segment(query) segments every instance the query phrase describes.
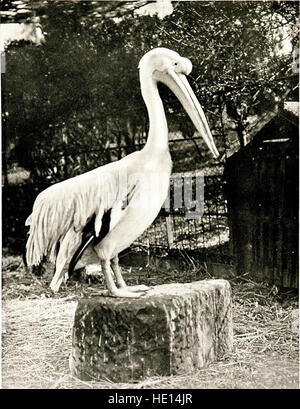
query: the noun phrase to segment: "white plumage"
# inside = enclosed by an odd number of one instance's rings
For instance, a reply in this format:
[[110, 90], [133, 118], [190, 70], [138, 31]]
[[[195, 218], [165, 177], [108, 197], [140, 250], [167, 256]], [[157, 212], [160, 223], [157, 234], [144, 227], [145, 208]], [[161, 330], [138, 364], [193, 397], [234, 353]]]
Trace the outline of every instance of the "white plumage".
[[55, 274], [50, 285], [53, 291], [58, 291], [63, 279], [63, 269], [71, 260], [82, 241], [84, 227], [94, 217], [93, 236], [98, 237], [102, 227], [103, 216], [109, 212], [109, 227], [101, 241], [94, 246], [91, 242], [89, 249], [99, 258], [109, 292], [112, 296], [133, 297], [143, 294], [139, 290], [146, 290], [145, 286], [134, 288], [127, 287], [122, 277], [117, 257], [119, 253], [130, 245], [155, 219], [167, 195], [171, 170], [171, 159], [168, 147], [168, 130], [163, 107], [157, 88], [157, 81], [163, 82], [171, 88], [189, 114], [196, 127], [202, 135], [214, 155], [218, 155], [203, 112], [183, 74], [189, 74], [192, 65], [189, 60], [180, 56], [173, 51], [163, 48], [157, 48], [147, 53], [139, 63], [142, 94], [148, 110], [150, 125], [147, 143], [141, 151], [135, 152], [118, 161], [106, 165], [51, 186], [38, 195], [34, 204], [32, 213], [25, 222], [30, 228], [27, 244], [26, 257], [28, 265], [38, 265], [46, 254], [56, 266]]

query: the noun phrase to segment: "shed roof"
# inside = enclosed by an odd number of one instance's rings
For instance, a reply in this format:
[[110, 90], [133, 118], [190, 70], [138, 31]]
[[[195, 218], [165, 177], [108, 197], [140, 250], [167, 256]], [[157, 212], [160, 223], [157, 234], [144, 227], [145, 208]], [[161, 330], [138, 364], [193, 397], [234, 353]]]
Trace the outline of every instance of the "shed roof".
[[[230, 162], [232, 158], [237, 158], [251, 150], [262, 143], [273, 142], [285, 142], [289, 140], [294, 141], [294, 143], [298, 143], [298, 134], [291, 130], [299, 127], [299, 102], [295, 101], [288, 101], [290, 102], [285, 102], [282, 108], [271, 111], [265, 112], [247, 134], [249, 142], [242, 148], [228, 156], [227, 158]], [[287, 137], [282, 134], [284, 128], [288, 133]], [[266, 134], [270, 134], [270, 138], [266, 137]]]
[[284, 105], [283, 110], [291, 113], [295, 116], [299, 118], [299, 102], [297, 101], [287, 101], [289, 102], [285, 102]]
[[261, 129], [266, 125], [276, 116], [285, 116], [285, 113], [291, 114], [296, 118], [295, 125], [297, 122], [297, 118], [299, 118], [299, 102], [297, 101], [288, 101], [283, 103], [283, 108], [277, 108], [271, 111], [268, 111], [263, 114], [258, 120], [253, 127], [253, 124], [250, 129], [246, 129], [247, 137], [248, 141], [250, 142]]

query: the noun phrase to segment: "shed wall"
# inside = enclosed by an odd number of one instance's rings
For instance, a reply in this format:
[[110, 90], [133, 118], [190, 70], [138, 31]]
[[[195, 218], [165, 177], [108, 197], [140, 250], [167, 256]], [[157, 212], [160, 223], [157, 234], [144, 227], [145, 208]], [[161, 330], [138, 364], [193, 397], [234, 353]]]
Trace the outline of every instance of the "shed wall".
[[284, 136], [291, 136], [287, 142], [263, 142], [277, 135], [279, 122], [275, 121], [260, 133], [259, 138], [229, 159], [225, 168], [226, 191], [227, 195], [230, 230], [233, 251], [236, 259], [237, 273], [242, 274], [248, 273], [254, 278], [276, 284], [278, 286], [298, 288], [298, 196], [298, 141], [295, 137], [296, 127], [290, 126], [280, 132]]

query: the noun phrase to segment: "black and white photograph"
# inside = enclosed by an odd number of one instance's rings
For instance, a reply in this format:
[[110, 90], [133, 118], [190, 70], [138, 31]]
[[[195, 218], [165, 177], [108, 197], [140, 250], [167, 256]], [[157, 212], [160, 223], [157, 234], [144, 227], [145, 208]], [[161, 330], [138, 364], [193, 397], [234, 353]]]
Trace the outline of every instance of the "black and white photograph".
[[1, 390], [100, 390], [102, 407], [190, 407], [201, 404], [199, 390], [278, 390], [299, 389], [299, 12], [299, 1], [188, 1], [157, 0], [151, 1], [3, 0], [0, 11], [2, 184], [1, 301]]

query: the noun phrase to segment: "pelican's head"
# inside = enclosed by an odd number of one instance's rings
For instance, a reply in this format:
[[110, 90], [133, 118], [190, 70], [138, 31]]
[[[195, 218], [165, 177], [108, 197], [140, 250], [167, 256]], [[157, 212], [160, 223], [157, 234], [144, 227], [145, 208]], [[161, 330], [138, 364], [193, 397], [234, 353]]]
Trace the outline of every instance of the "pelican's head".
[[154, 81], [163, 83], [171, 89], [177, 97], [190, 117], [196, 128], [208, 146], [214, 157], [217, 158], [219, 154], [210, 131], [209, 126], [202, 108], [187, 80], [185, 75], [189, 75], [192, 69], [192, 63], [188, 58], [182, 57], [176, 52], [173, 51], [166, 48], [155, 48], [145, 54], [140, 61], [139, 66], [141, 79], [144, 78], [153, 79]]
[[164, 72], [172, 70], [178, 73], [182, 73], [186, 75], [189, 75], [192, 69], [192, 63], [188, 58], [182, 57], [176, 52], [165, 48], [160, 47], [151, 50], [144, 55], [140, 61], [139, 66], [140, 70], [143, 70], [151, 74], [155, 75], [155, 71]]

